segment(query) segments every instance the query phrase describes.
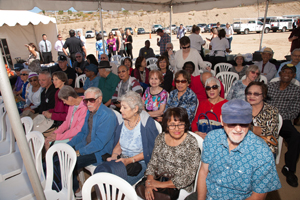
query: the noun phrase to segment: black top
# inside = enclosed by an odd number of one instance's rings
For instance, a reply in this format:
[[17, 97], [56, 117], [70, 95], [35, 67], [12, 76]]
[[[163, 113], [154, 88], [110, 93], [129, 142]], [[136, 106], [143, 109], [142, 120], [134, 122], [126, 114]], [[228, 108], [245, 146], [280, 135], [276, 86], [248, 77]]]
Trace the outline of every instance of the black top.
[[84, 46], [81, 40], [75, 37], [69, 37], [71, 38], [67, 38], [65, 44], [64, 43], [63, 48], [67, 49], [68, 47], [70, 54], [74, 54], [78, 52], [79, 52], [83, 53], [83, 49], [81, 48]]
[[[74, 89], [75, 84], [76, 74], [74, 69], [68, 66], [67, 65], [67, 69], [64, 71], [62, 72], [65, 72], [67, 75], [68, 79], [72, 79], [73, 81], [71, 85], [69, 86], [72, 86]], [[60, 67], [56, 70], [58, 71], [62, 71], [62, 70]]]
[[166, 74], [164, 76], [164, 80], [161, 84], [160, 87], [161, 87], [167, 91], [169, 94], [170, 92], [172, 87], [173, 77], [173, 73], [168, 69], [167, 68]]
[[72, 69], [76, 69], [78, 66], [83, 72], [80, 74], [78, 75], [80, 75], [84, 73], [84, 70], [87, 65], [89, 65], [87, 61], [83, 61], [80, 63], [79, 63], [76, 61], [75, 61], [72, 67], [74, 68]]
[[55, 84], [51, 84], [51, 86], [47, 89], [49, 90], [44, 89], [41, 94], [41, 101], [40, 105], [36, 108], [34, 109], [35, 113], [43, 114], [41, 113], [44, 111], [48, 111], [46, 110], [53, 109], [55, 106], [55, 94], [57, 90], [54, 85]]
[[127, 38], [127, 42], [131, 42], [132, 43], [127, 43], [126, 45], [127, 49], [130, 49], [128, 50], [132, 49], [132, 44], [133, 40], [131, 35], [130, 34]]

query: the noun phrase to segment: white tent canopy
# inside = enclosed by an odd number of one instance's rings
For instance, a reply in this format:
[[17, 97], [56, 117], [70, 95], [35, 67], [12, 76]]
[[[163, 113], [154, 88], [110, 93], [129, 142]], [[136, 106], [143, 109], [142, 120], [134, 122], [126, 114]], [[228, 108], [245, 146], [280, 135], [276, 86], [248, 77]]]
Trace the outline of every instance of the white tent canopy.
[[42, 34], [46, 34], [48, 39], [52, 44], [52, 49], [53, 59], [56, 60], [57, 58], [57, 54], [54, 50], [54, 42], [55, 44], [57, 34], [56, 19], [31, 12], [27, 11], [16, 11], [0, 10], [0, 39], [6, 39], [10, 54], [14, 63], [16, 57], [20, 57], [27, 60], [29, 53], [24, 44], [33, 43], [38, 47], [38, 43], [42, 38]]

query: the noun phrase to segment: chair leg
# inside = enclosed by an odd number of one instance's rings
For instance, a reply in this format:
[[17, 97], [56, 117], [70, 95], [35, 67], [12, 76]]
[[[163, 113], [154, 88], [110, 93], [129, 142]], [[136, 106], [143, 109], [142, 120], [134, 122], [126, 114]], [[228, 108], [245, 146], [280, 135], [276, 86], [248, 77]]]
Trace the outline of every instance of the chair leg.
[[276, 156], [276, 164], [279, 164], [280, 160], [281, 151], [282, 149], [283, 139], [280, 135], [278, 141], [278, 154]]
[[81, 190], [85, 181], [85, 177], [83, 169], [80, 169], [78, 175], [79, 179], [81, 183]]

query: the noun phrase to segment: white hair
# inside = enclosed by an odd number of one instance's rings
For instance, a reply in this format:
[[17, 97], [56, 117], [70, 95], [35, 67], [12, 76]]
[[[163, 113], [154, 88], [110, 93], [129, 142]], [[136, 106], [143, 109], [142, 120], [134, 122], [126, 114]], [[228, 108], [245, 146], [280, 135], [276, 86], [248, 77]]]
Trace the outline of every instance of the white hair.
[[89, 88], [84, 92], [84, 96], [86, 96], [86, 94], [91, 92], [95, 94], [95, 98], [97, 98], [101, 96], [102, 96], [102, 92], [99, 88], [95, 87], [91, 87]]

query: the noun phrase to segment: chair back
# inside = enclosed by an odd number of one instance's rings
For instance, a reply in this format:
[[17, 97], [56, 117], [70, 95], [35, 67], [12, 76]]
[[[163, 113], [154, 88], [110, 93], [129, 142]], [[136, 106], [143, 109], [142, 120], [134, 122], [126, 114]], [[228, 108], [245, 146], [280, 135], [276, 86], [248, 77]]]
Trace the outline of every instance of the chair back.
[[76, 78], [75, 84], [75, 88], [80, 88], [80, 82], [81, 80], [84, 85], [86, 79], [87, 78], [85, 74], [83, 74], [79, 76]]
[[121, 65], [124, 64], [124, 59], [129, 57], [121, 57], [120, 59], [120, 63]]
[[114, 55], [111, 57], [111, 61], [117, 61], [118, 63], [118, 65], [120, 65], [120, 61], [122, 57], [119, 55]]
[[[50, 148], [49, 149], [46, 154], [46, 166], [47, 172], [45, 188], [44, 192], [47, 200], [51, 200], [64, 199], [68, 200], [75, 199], [73, 191], [73, 172], [77, 159], [76, 153], [74, 149], [70, 146], [67, 144], [63, 143], [59, 143], [54, 145]], [[55, 190], [52, 190], [53, 176], [53, 157], [56, 152], [59, 160], [61, 175], [61, 181], [62, 187], [61, 191], [57, 193]]]
[[232, 65], [228, 63], [219, 63], [215, 65], [214, 68], [215, 74], [219, 73], [220, 72], [224, 72], [229, 71], [230, 68], [232, 68]]
[[33, 125], [33, 121], [31, 117], [25, 116], [27, 117], [23, 117], [22, 116], [21, 121], [24, 126], [25, 130], [25, 134], [27, 135], [32, 129]]
[[[147, 58], [146, 61], [147, 65], [148, 65], [156, 64], [158, 59], [154, 57], [150, 57], [152, 58]], [[149, 63], [150, 64], [148, 64], [148, 63]]]
[[[2, 132], [2, 128], [3, 122], [2, 124], [3, 116], [3, 115], [5, 111], [5, 105], [6, 104], [2, 103], [0, 105], [0, 133]], [[0, 139], [0, 143], [2, 140], [2, 136]]]
[[[260, 75], [260, 80], [259, 81], [264, 83], [267, 84], [268, 82], [267, 77], [263, 75]], [[245, 75], [240, 79], [242, 80], [246, 79], [246, 75]]]
[[102, 200], [113, 199], [121, 200], [123, 195], [125, 196], [123, 200], [137, 200], [138, 198], [134, 188], [126, 181], [123, 179], [113, 174], [107, 173], [101, 172], [103, 173], [98, 173], [93, 175], [87, 179], [87, 180], [84, 184], [82, 190], [82, 194], [83, 200], [91, 200], [91, 193], [93, 186], [97, 186], [99, 188], [101, 197]]
[[[298, 80], [294, 78], [293, 78], [291, 82], [292, 83], [298, 86], [300, 86], [300, 84]], [[272, 79], [271, 78], [270, 82], [275, 82], [280, 81], [280, 77], [276, 77]]]
[[157, 65], [155, 64], [151, 64], [146, 67], [151, 71], [152, 70], [158, 70], [159, 69]]
[[235, 80], [239, 80], [239, 77], [237, 73], [233, 72], [221, 72], [217, 74], [216, 77], [217, 78], [222, 82], [224, 86], [225, 96], [226, 97], [229, 90], [232, 84]]
[[162, 127], [160, 123], [155, 120], [154, 119], [156, 127], [160, 135], [161, 132], [162, 134], [163, 129], [162, 131]]
[[[276, 164], [279, 164], [280, 160], [280, 158], [282, 147], [283, 139], [280, 135], [278, 141], [278, 151], [276, 157], [276, 161], [275, 159]], [[278, 127], [278, 135], [279, 135], [283, 122], [282, 116], [279, 114], [278, 115], [279, 120]]]
[[206, 66], [212, 68], [212, 63], [211, 63], [208, 61], [203, 61]]

